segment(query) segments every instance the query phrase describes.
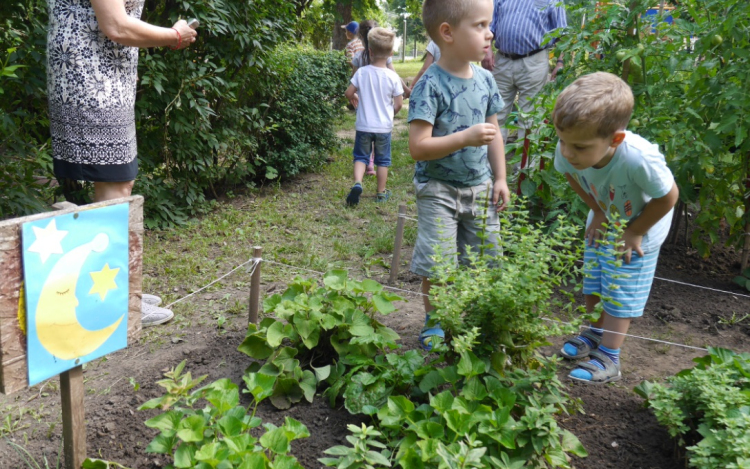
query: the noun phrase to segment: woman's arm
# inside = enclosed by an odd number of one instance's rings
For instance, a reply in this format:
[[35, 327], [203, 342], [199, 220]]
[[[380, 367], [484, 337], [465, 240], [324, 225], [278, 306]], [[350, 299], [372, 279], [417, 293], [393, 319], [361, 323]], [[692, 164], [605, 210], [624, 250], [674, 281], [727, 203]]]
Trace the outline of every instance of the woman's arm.
[[183, 20], [178, 21], [172, 28], [166, 28], [155, 26], [132, 17], [127, 14], [123, 0], [90, 0], [101, 31], [110, 39], [115, 42], [126, 46], [141, 47], [151, 47], [170, 46], [176, 48], [185, 48], [195, 41], [197, 33]]

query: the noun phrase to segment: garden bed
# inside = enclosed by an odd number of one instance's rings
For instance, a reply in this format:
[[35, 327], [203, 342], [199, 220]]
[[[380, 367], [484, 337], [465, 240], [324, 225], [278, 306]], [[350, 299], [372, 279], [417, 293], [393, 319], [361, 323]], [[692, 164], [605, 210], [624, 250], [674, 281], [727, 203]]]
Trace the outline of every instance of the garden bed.
[[[156, 433], [142, 423], [157, 413], [137, 411], [138, 405], [162, 393], [155, 383], [171, 367], [185, 359], [193, 376], [208, 374], [208, 381], [228, 377], [239, 384], [249, 358], [235, 349], [244, 339], [245, 316], [233, 315], [219, 330], [214, 322], [179, 330], [166, 326], [158, 341], [145, 340], [107, 358], [90, 364], [86, 370], [86, 418], [89, 455], [118, 462], [132, 468], [156, 468], [168, 463], [162, 457], [145, 454], [144, 449]], [[674, 443], [631, 389], [645, 379], [658, 380], [690, 366], [692, 358], [702, 355], [701, 351], [666, 344], [629, 338], [623, 353], [624, 366], [622, 382], [604, 387], [572, 385], [571, 395], [581, 398], [586, 413], [565, 418], [561, 424], [576, 434], [589, 452], [590, 457], [575, 462], [576, 468], [683, 468], [685, 463], [675, 458]], [[645, 317], [635, 322], [631, 330], [633, 334], [697, 347], [716, 346], [744, 350], [750, 333], [750, 320], [734, 324], [731, 318], [740, 319], [750, 304], [747, 298], [656, 280]], [[5, 467], [24, 467], [21, 457], [9, 442], [19, 445], [38, 461], [46, 457], [52, 468], [60, 446], [59, 386], [56, 379], [17, 395], [1, 398], [4, 419], [2, 429], [7, 439], [0, 442], [0, 459]], [[316, 398], [313, 404], [296, 405], [287, 411], [279, 411], [264, 403], [257, 414], [265, 421], [281, 424], [285, 416], [291, 416], [308, 426], [312, 437], [293, 443], [293, 453], [305, 468], [321, 467], [317, 460], [325, 449], [344, 442], [346, 424], [362, 422], [362, 417], [352, 416], [344, 408], [330, 409], [323, 398]], [[683, 247], [665, 245], [656, 276], [744, 294], [730, 282], [738, 259], [732, 250], [723, 250], [705, 261]], [[416, 335], [423, 321], [421, 300], [416, 297], [399, 305], [399, 312], [383, 318], [383, 322], [401, 335], [406, 349], [417, 348]], [[213, 307], [214, 300], [226, 293], [245, 294], [231, 289], [192, 297], [205, 312]], [[407, 289], [418, 290], [418, 278], [403, 272], [400, 278]], [[262, 286], [277, 293], [284, 287], [278, 283]]]

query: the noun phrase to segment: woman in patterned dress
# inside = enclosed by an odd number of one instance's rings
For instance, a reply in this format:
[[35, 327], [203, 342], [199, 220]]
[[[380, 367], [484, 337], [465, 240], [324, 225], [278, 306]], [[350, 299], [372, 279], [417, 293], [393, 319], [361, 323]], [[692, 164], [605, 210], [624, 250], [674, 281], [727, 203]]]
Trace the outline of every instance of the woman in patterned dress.
[[94, 182], [95, 200], [100, 201], [129, 196], [138, 170], [134, 110], [137, 76], [138, 47], [169, 46], [176, 49], [185, 48], [195, 41], [196, 33], [181, 19], [171, 29], [154, 26], [140, 20], [144, 0], [48, 0], [50, 16], [48, 36], [48, 91], [54, 172], [64, 189], [82, 180]]
[[[153, 26], [140, 20], [144, 0], [48, 0], [50, 19], [48, 34], [48, 59], [47, 63], [49, 111], [55, 174], [69, 200], [82, 203], [74, 192], [81, 187], [79, 181], [94, 182], [95, 202], [130, 196], [138, 170], [134, 110], [137, 76], [138, 47], [170, 46], [175, 49], [185, 48], [195, 41], [196, 32], [182, 19], [169, 28]], [[161, 300], [153, 295], [144, 295], [142, 306], [142, 326], [162, 324], [175, 316], [170, 310], [157, 307]]]

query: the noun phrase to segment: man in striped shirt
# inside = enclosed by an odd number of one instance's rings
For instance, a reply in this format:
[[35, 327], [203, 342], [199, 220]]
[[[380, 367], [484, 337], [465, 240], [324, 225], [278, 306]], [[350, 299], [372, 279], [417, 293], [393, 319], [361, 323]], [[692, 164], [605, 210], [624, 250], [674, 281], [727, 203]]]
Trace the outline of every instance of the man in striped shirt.
[[[497, 115], [504, 141], [507, 141], [508, 131], [504, 126], [517, 97], [520, 110], [525, 113], [533, 111], [533, 99], [548, 80], [549, 64], [548, 56], [553, 42], [542, 45], [546, 34], [560, 28], [567, 27], [565, 8], [562, 0], [495, 0], [493, 18], [490, 28], [494, 35], [496, 51], [494, 58], [490, 50], [482, 63], [483, 67], [492, 71], [505, 106]], [[560, 55], [552, 72], [552, 80], [564, 63]], [[524, 138], [525, 132], [519, 131], [519, 139]], [[529, 128], [524, 122], [520, 121], [522, 128]]]

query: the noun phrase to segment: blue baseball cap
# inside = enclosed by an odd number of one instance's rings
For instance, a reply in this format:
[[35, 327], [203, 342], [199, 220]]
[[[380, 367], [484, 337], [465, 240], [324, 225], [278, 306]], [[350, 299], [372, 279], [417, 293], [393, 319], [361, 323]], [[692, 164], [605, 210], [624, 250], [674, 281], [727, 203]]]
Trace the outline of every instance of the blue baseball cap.
[[346, 29], [349, 33], [354, 34], [356, 34], [359, 27], [359, 23], [355, 21], [352, 21], [346, 25], [343, 25], [340, 27]]

